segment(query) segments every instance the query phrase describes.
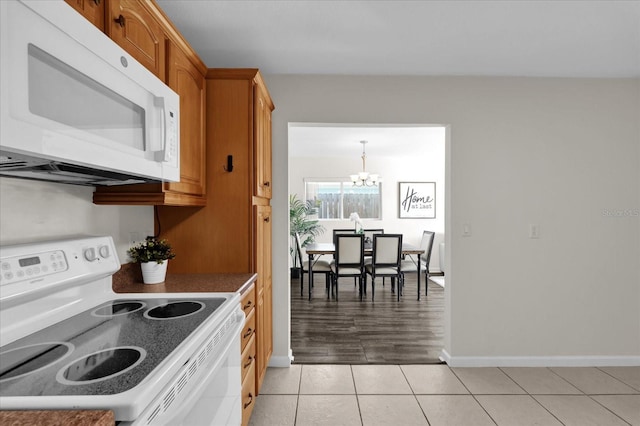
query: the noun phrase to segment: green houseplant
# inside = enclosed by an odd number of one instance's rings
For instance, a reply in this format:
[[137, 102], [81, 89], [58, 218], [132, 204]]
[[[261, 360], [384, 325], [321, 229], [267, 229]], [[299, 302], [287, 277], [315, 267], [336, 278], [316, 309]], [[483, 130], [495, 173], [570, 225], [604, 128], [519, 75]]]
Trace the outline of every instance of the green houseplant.
[[314, 241], [316, 236], [324, 232], [325, 228], [313, 216], [317, 215], [317, 207], [313, 200], [308, 200], [305, 202], [299, 199], [296, 194], [290, 194], [289, 200], [290, 218], [290, 253], [292, 261], [291, 274], [292, 278], [298, 278], [301, 265], [298, 264], [298, 259], [296, 251], [296, 246], [295, 237], [296, 233], [300, 236], [301, 248], [303, 248]]
[[140, 263], [143, 277], [144, 284], [154, 284], [164, 282], [166, 275], [168, 260], [175, 258], [175, 254], [166, 239], [159, 239], [153, 236], [148, 236], [145, 241], [130, 247], [127, 253], [134, 263]]

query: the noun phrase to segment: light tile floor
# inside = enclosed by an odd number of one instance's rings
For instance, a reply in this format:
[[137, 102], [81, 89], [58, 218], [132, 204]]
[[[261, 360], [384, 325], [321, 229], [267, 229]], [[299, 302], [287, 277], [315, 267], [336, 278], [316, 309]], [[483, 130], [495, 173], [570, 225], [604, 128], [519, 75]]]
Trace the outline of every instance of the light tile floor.
[[560, 368], [451, 368], [446, 365], [303, 365], [295, 364], [288, 368], [269, 368], [250, 421], [250, 426], [355, 425], [448, 425], [474, 426], [491, 425], [577, 425], [581, 426], [596, 425], [606, 426], [627, 425], [640, 426], [640, 367]]

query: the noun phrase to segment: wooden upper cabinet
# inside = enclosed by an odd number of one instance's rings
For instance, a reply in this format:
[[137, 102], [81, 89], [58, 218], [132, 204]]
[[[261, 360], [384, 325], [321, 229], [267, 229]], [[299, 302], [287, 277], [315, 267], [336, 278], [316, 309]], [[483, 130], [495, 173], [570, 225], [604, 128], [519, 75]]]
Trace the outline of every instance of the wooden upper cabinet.
[[139, 62], [165, 82], [165, 34], [161, 26], [141, 1], [131, 0], [109, 0], [106, 23], [106, 29], [107, 35]]
[[205, 85], [205, 77], [192, 62], [186, 53], [171, 42], [168, 47], [168, 85], [180, 95], [180, 183], [165, 183], [166, 190], [198, 196], [205, 195], [205, 110], [206, 106]]
[[65, 1], [94, 25], [102, 31], [104, 32], [105, 26], [105, 0], [65, 0]]
[[268, 198], [272, 198], [272, 160], [271, 117], [274, 107], [264, 84], [258, 73], [254, 87], [254, 113], [256, 114], [254, 126], [254, 142], [255, 146], [254, 150], [255, 176], [255, 195], [259, 197]]

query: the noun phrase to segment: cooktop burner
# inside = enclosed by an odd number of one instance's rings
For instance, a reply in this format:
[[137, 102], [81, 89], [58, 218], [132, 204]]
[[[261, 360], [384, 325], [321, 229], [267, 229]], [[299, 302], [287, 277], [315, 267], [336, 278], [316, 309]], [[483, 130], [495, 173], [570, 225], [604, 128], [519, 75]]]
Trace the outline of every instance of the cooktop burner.
[[74, 361], [67, 366], [62, 368], [57, 374], [56, 377], [59, 382], [65, 384], [85, 384], [105, 380], [128, 371], [142, 362], [146, 356], [146, 351], [138, 347], [119, 347], [105, 350], [93, 353]]
[[129, 313], [134, 312], [146, 306], [143, 302], [135, 301], [126, 301], [122, 302], [113, 302], [106, 306], [99, 307], [92, 312], [93, 315], [100, 316], [104, 316], [125, 315]]
[[223, 296], [193, 300], [156, 298], [133, 300], [123, 299], [110, 302], [88, 310], [0, 348], [0, 396], [39, 395], [105, 395], [123, 392], [136, 386], [177, 347], [227, 300]]
[[172, 302], [165, 305], [156, 307], [151, 309], [145, 313], [145, 316], [154, 319], [171, 319], [191, 315], [203, 309], [204, 305], [200, 302], [186, 301], [181, 302]]
[[24, 346], [6, 351], [0, 352], [0, 383], [21, 377], [37, 371], [57, 362], [70, 354], [74, 347], [71, 344], [62, 342], [51, 342]]

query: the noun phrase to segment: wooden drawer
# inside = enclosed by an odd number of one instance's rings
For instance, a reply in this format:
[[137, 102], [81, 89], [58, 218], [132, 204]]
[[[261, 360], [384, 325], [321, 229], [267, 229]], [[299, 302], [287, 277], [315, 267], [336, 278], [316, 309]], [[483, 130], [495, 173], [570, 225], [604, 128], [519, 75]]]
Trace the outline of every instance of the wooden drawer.
[[255, 340], [255, 335], [252, 335], [242, 354], [241, 368], [242, 370], [242, 381], [244, 381], [247, 373], [248, 373], [252, 366], [255, 362], [256, 353]]
[[242, 394], [241, 398], [242, 410], [242, 425], [245, 426], [249, 424], [250, 417], [254, 407], [256, 399], [255, 384], [255, 362], [252, 362], [247, 372], [245, 379], [242, 384]]
[[256, 302], [255, 291], [255, 286], [252, 286], [250, 290], [246, 291], [242, 296], [241, 302], [241, 306], [244, 311], [246, 317], [248, 317], [251, 312], [255, 307]]
[[241, 351], [245, 352], [244, 351], [251, 339], [254, 335], [256, 331], [256, 321], [255, 310], [253, 310], [246, 319], [244, 327], [241, 332]]

